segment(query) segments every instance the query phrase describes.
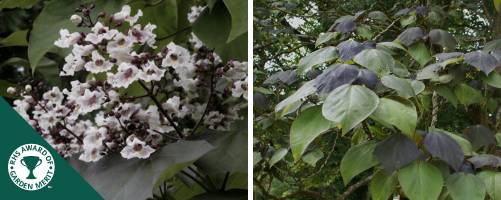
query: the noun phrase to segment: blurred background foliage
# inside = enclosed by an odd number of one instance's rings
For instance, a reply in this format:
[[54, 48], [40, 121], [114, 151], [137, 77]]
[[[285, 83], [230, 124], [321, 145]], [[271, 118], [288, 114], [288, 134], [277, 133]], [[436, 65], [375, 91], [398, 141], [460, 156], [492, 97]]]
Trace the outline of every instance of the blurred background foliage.
[[[360, 11], [381, 11], [388, 16], [393, 16], [401, 9], [425, 6], [429, 14], [424, 18], [435, 28], [439, 28], [452, 33], [458, 42], [457, 51], [469, 51], [479, 49], [487, 42], [501, 37], [501, 23], [500, 16], [496, 11], [492, 0], [471, 1], [467, 0], [421, 0], [417, 1], [401, 0], [315, 0], [308, 1], [293, 0], [255, 0], [254, 5], [254, 67], [254, 183], [255, 199], [336, 199], [346, 190], [339, 172], [339, 161], [357, 137], [339, 137], [326, 133], [315, 140], [309, 149], [310, 153], [303, 157], [302, 161], [294, 162], [291, 154], [286, 154], [289, 144], [289, 131], [293, 117], [279, 117], [274, 112], [274, 106], [301, 86], [302, 79], [290, 70], [295, 70], [300, 59], [317, 48], [315, 43], [320, 33], [329, 31], [337, 18], [347, 15], [354, 15]], [[463, 107], [456, 108], [449, 105], [443, 107], [438, 117], [437, 126], [453, 132], [460, 132], [474, 121], [474, 116], [466, 115]], [[382, 37], [380, 41], [392, 41], [404, 29], [398, 25], [389, 29]], [[352, 193], [347, 199], [368, 199], [368, 186], [362, 186]], [[386, 25], [379, 27], [375, 30], [370, 29], [373, 25], [369, 29], [357, 30], [357, 35], [365, 35], [371, 38], [384, 29]], [[309, 80], [320, 72], [312, 71], [302, 78]]]

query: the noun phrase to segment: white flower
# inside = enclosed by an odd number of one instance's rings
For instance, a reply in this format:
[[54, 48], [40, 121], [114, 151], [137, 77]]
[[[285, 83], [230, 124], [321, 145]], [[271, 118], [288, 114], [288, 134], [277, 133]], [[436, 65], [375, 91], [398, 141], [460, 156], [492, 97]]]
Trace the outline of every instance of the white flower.
[[25, 87], [25, 91], [28, 92], [30, 92], [32, 90], [32, 86], [30, 85], [26, 85]]
[[232, 61], [232, 67], [223, 75], [234, 81], [238, 81], [243, 79], [247, 77], [247, 66], [248, 68], [247, 62], [244, 62]]
[[181, 87], [187, 92], [192, 91], [196, 88], [197, 88], [198, 79], [193, 79], [185, 77], [181, 77], [180, 80], [175, 80], [174, 83], [177, 86]]
[[222, 123], [224, 118], [225, 118], [224, 114], [221, 113], [217, 111], [210, 111], [204, 119], [204, 124], [209, 125], [209, 128], [214, 129], [215, 129]]
[[139, 71], [137, 67], [129, 63], [121, 63], [118, 68], [118, 72], [116, 74], [108, 73], [108, 83], [109, 83], [114, 87], [118, 88], [122, 87], [127, 88], [130, 84], [138, 79], [138, 71]]
[[120, 12], [116, 13], [112, 16], [114, 21], [127, 21], [131, 26], [135, 24], [137, 21], [143, 14], [141, 10], [138, 10], [137, 14], [135, 16], [131, 16], [131, 7], [128, 5], [124, 5], [122, 8], [122, 10]]
[[191, 6], [191, 11], [192, 12], [188, 13], [187, 17], [189, 22], [192, 23], [193, 23], [197, 20], [201, 13], [205, 8], [205, 5], [204, 7], [200, 6], [193, 6], [192, 8]]
[[117, 63], [128, 62], [130, 62], [132, 59], [131, 53], [133, 45], [134, 45], [132, 39], [129, 37], [121, 33], [117, 33], [113, 40], [109, 42], [106, 49], [108, 52], [110, 57], [113, 58], [117, 59]]
[[75, 14], [71, 16], [70, 19], [70, 20], [73, 24], [78, 25], [82, 22], [82, 17], [78, 15]]
[[109, 30], [110, 29], [102, 24], [103, 23], [97, 22], [91, 30], [94, 32], [92, 32], [87, 34], [85, 40], [86, 41], [88, 41], [94, 44], [98, 44], [102, 42], [104, 38], [106, 40], [110, 40], [119, 32], [115, 29]]
[[108, 71], [113, 67], [113, 63], [110, 62], [106, 60], [105, 59], [104, 57], [100, 55], [98, 51], [93, 51], [92, 54], [92, 61], [87, 62], [85, 65], [85, 69], [90, 72], [93, 73], [98, 73]]
[[76, 99], [76, 102], [79, 107], [79, 111], [83, 114], [93, 111], [100, 108], [104, 102], [105, 100], [105, 94], [99, 91], [95, 90], [96, 91], [91, 91], [88, 89], [86, 89], [84, 95]]
[[131, 28], [128, 33], [129, 37], [132, 38], [133, 42], [142, 44], [146, 44], [152, 48], [156, 48], [155, 43], [156, 34], [153, 33], [153, 30], [156, 29], [156, 25], [153, 25], [149, 23], [143, 28], [142, 29], [140, 24], [135, 25]]
[[152, 153], [156, 150], [147, 145], [144, 141], [139, 140], [138, 138], [133, 135], [132, 135], [127, 138], [127, 146], [124, 147], [121, 152], [120, 151], [122, 157], [128, 159], [135, 158], [139, 158], [144, 159], [149, 157], [151, 153]]
[[186, 49], [171, 42], [166, 46], [168, 50], [167, 49], [167, 53], [165, 57], [162, 61], [162, 66], [165, 67], [170, 67], [177, 68], [178, 66], [182, 66], [187, 65], [190, 61], [190, 54], [187, 49]]
[[101, 147], [105, 138], [107, 133], [107, 129], [102, 127], [101, 128], [97, 128], [93, 126], [86, 130], [85, 131], [85, 136], [83, 140], [83, 144], [84, 150], [89, 149], [90, 149], [93, 147]]
[[54, 87], [49, 91], [45, 92], [43, 95], [43, 99], [48, 101], [52, 103], [59, 104], [62, 102], [64, 97], [63, 94], [58, 87]]
[[65, 63], [61, 72], [60, 71], [60, 76], [72, 76], [74, 75], [76, 71], [78, 71], [82, 70], [85, 63], [85, 61], [80, 57], [82, 56], [76, 56], [71, 53], [65, 57]]
[[234, 97], [239, 97], [243, 95], [244, 98], [247, 99], [247, 78], [243, 81], [237, 81], [234, 83], [234, 87], [231, 89], [233, 98]]
[[63, 92], [66, 96], [67, 94], [67, 100], [70, 101], [74, 101], [84, 95], [86, 90], [90, 88], [90, 85], [87, 83], [81, 83], [80, 81], [76, 80], [71, 82], [70, 81], [71, 87], [71, 91], [69, 91], [66, 89], [63, 90]]
[[83, 153], [79, 156], [79, 159], [85, 162], [96, 162], [100, 160], [103, 156], [102, 154], [101, 156], [100, 150], [96, 147], [90, 147], [89, 149], [85, 149]]
[[147, 82], [154, 81], [160, 81], [163, 76], [164, 76], [166, 70], [158, 68], [155, 63], [155, 62], [150, 60], [147, 63], [142, 66], [142, 70], [140, 72], [139, 78]]
[[28, 102], [33, 99], [32, 98], [31, 96], [26, 96], [21, 100], [16, 100], [13, 102], [14, 106], [14, 108], [18, 114], [19, 113], [26, 121], [30, 120], [30, 118], [27, 112], [31, 107], [30, 103]]
[[202, 47], [204, 46], [203, 42], [193, 33], [191, 33], [191, 37], [190, 37], [189, 41], [193, 46], [193, 48], [197, 51]]
[[74, 44], [73, 47], [72, 52], [75, 56], [80, 57], [90, 55], [90, 53], [94, 50], [94, 46], [92, 45], [84, 45]]
[[59, 31], [60, 37], [60, 38], [54, 42], [54, 46], [55, 45], [61, 48], [68, 48], [72, 45], [76, 44], [79, 39], [80, 41], [81, 36], [80, 33], [76, 32], [70, 34], [68, 30], [66, 29], [62, 29]]
[[14, 94], [16, 91], [17, 90], [13, 87], [8, 87], [7, 89], [7, 93], [10, 94]]

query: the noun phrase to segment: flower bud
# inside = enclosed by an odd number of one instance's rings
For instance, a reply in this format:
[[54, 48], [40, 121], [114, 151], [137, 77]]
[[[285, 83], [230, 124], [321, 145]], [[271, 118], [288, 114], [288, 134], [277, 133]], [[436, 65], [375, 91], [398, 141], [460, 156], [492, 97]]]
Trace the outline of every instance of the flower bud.
[[32, 90], [32, 86], [30, 85], [26, 85], [25, 87], [25, 91], [28, 92], [30, 92]]
[[78, 15], [75, 14], [71, 16], [70, 19], [73, 24], [78, 25], [82, 22], [82, 17]]
[[10, 94], [14, 94], [16, 91], [17, 90], [13, 87], [8, 87], [7, 89], [7, 93]]

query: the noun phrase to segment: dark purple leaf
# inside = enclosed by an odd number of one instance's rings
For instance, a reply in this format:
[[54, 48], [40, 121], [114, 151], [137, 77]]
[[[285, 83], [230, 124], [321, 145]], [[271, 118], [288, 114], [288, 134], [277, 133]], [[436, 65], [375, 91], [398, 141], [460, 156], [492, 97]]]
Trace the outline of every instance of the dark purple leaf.
[[357, 67], [353, 65], [345, 64], [335, 64], [335, 65], [327, 69], [320, 75], [314, 79], [315, 83], [315, 87], [317, 88], [317, 92], [322, 93], [328, 93], [340, 86], [346, 84], [350, 84], [354, 82], [358, 77], [359, 71]]
[[337, 46], [340, 56], [341, 61], [343, 61], [343, 62], [351, 59], [360, 52], [364, 49], [363, 45], [355, 40], [349, 39], [338, 44]]
[[339, 22], [335, 27], [335, 29], [337, 32], [346, 33], [355, 31], [356, 27], [356, 23], [355, 23], [354, 19], [349, 19]]
[[460, 52], [451, 52], [447, 53], [443, 53], [435, 54], [434, 57], [437, 58], [438, 62], [442, 62], [446, 60], [453, 59], [451, 58], [456, 58], [464, 55], [464, 53]]
[[471, 164], [467, 162], [466, 162], [462, 164], [460, 170], [459, 168], [459, 172], [461, 172], [473, 174], [476, 171], [473, 168], [472, 164]]
[[369, 70], [365, 69], [360, 69], [357, 78], [352, 84], [357, 85], [364, 85], [369, 88], [372, 89], [374, 89], [377, 83], [378, 79], [377, 80], [377, 75], [373, 72]]
[[423, 16], [425, 16], [427, 13], [428, 12], [426, 7], [421, 5], [419, 6], [417, 6], [415, 10], [416, 12], [416, 14]]
[[476, 51], [465, 54], [464, 58], [465, 62], [484, 72], [487, 75], [495, 69], [499, 64], [495, 57], [485, 52], [481, 51]]
[[495, 49], [497, 50], [493, 50], [490, 54], [495, 57], [499, 64], [500, 62], [501, 64], [501, 49]]
[[472, 158], [468, 159], [475, 167], [476, 169], [481, 168], [487, 166], [496, 168], [501, 166], [501, 158], [494, 155], [486, 154], [481, 154], [479, 155], [473, 156]]
[[409, 164], [415, 160], [422, 155], [415, 143], [410, 139], [408, 137], [401, 134], [394, 134], [383, 141], [378, 143], [374, 151], [375, 156], [382, 165], [387, 172], [392, 172], [405, 166]]
[[455, 49], [457, 42], [453, 35], [448, 32], [441, 29], [434, 29], [429, 32], [429, 37], [432, 44], [440, 45], [441, 46], [447, 48], [448, 50], [452, 50]]
[[483, 125], [475, 125], [469, 127], [465, 129], [463, 133], [466, 139], [468, 139], [471, 143], [473, 148], [476, 150], [481, 147], [484, 146], [491, 144], [495, 144], [496, 141], [494, 135], [488, 128]]
[[460, 146], [454, 139], [447, 135], [439, 132], [429, 132], [426, 136], [424, 140], [424, 145], [428, 152], [434, 157], [436, 157], [444, 161], [457, 171], [461, 166], [463, 162], [464, 158], [464, 154]]
[[425, 35], [422, 29], [418, 27], [412, 27], [403, 31], [397, 38], [398, 41], [403, 44], [407, 46], [409, 46], [422, 39]]
[[270, 102], [267, 97], [263, 94], [255, 91], [253, 96], [254, 104], [254, 108], [265, 109], [266, 109], [270, 106]]

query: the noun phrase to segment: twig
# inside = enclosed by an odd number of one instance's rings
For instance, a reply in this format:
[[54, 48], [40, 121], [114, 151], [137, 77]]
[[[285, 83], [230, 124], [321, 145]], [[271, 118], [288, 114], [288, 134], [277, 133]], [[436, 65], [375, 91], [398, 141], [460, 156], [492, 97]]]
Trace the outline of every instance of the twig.
[[389, 26], [388, 26], [382, 31], [371, 40], [375, 41], [385, 33], [390, 30], [391, 27], [398, 21], [399, 21], [400, 18], [395, 19]]
[[138, 80], [139, 83], [142, 87], [147, 93], [155, 104], [162, 115], [167, 118], [167, 119], [172, 127], [173, 125], [173, 127], [180, 138], [183, 139], [184, 137], [181, 130], [179, 130], [179, 129], [172, 119], [163, 108], [159, 101], [156, 98], [145, 84], [140, 80]]
[[190, 174], [186, 172], [183, 170], [182, 169], [181, 173], [189, 178], [195, 182], [199, 185], [207, 192], [211, 191], [199, 180], [194, 177]]
[[192, 28], [193, 27], [189, 26], [184, 28], [183, 28], [173, 33], [163, 37], [157, 39], [157, 41], [164, 40], [177, 35], [178, 34], [179, 34], [188, 30]]
[[360, 187], [368, 183], [372, 180], [373, 176], [374, 175], [371, 175], [367, 177], [352, 185], [341, 195], [336, 199], [339, 200], [344, 200], [348, 198], [349, 196], [350, 195]]
[[214, 77], [216, 69], [216, 66], [213, 66], [213, 68], [211, 72], [210, 82], [210, 86], [209, 95], [206, 106], [205, 107], [204, 111], [202, 115], [197, 123], [190, 134], [191, 135], [193, 135], [201, 124], [209, 109], [208, 109], [211, 102], [212, 102], [214, 87]]

